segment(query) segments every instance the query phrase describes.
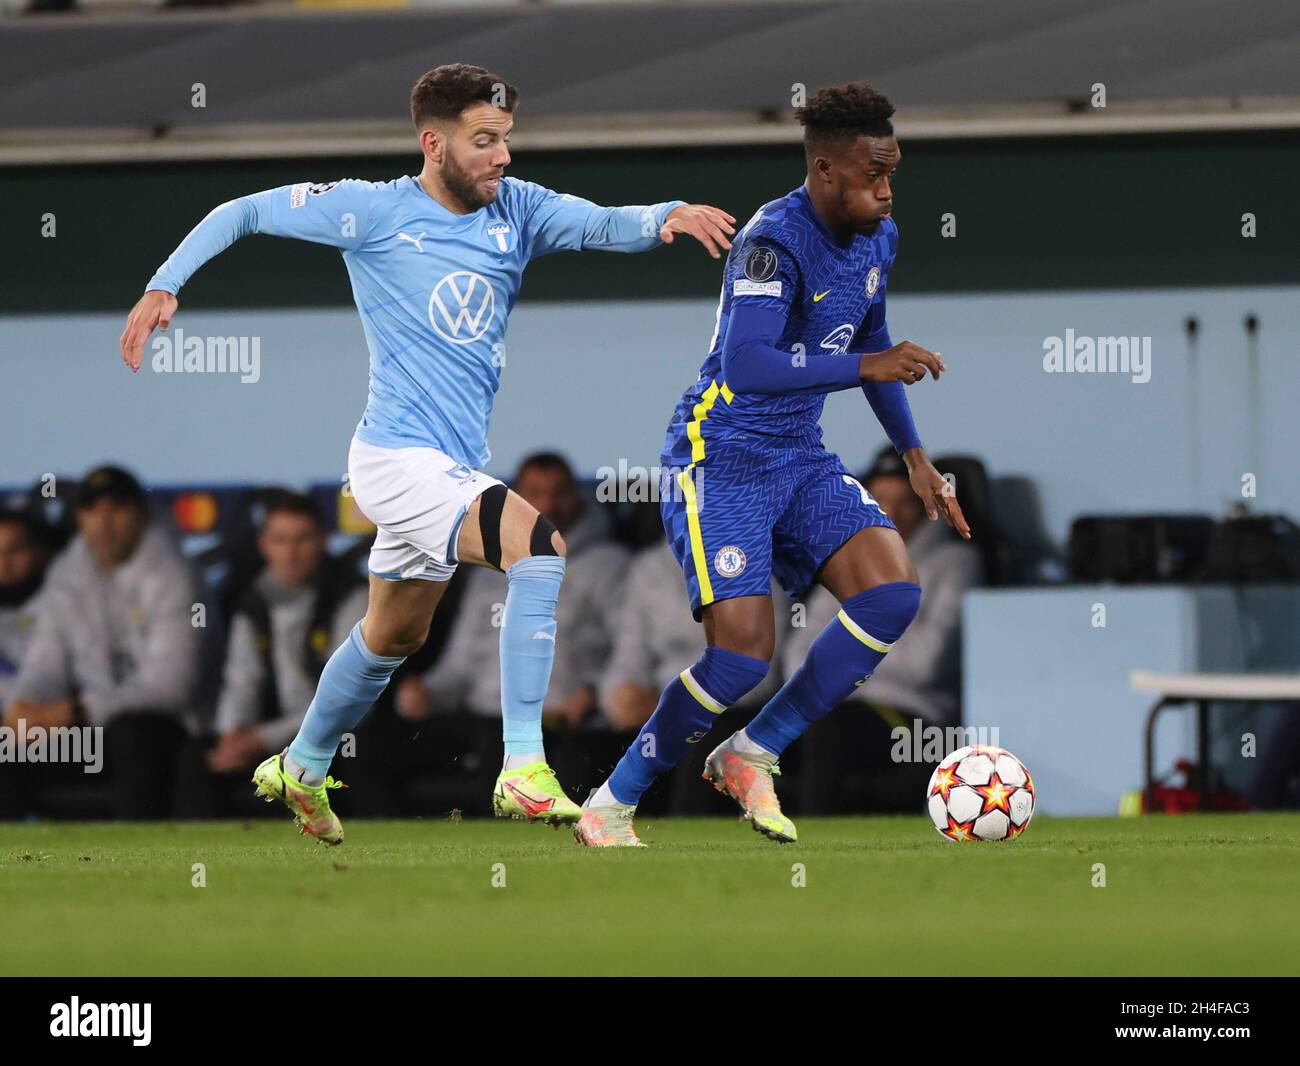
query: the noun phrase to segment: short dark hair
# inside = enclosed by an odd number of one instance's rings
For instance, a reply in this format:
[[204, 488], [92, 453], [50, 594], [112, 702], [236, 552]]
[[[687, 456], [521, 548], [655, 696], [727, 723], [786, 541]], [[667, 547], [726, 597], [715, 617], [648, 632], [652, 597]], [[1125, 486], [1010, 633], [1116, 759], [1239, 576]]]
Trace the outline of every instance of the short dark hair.
[[530, 454], [522, 460], [517, 470], [515, 478], [516, 482], [521, 479], [526, 471], [535, 470], [544, 472], [561, 473], [571, 482], [577, 482], [571, 466], [567, 460], [558, 453], [543, 451]]
[[886, 445], [880, 449], [874, 458], [871, 467], [858, 479], [864, 484], [878, 477], [899, 477], [910, 481], [909, 473], [906, 465], [892, 445]]
[[273, 514], [282, 513], [298, 515], [309, 518], [318, 528], [324, 529], [324, 523], [319, 509], [313, 499], [309, 496], [286, 489], [272, 489], [265, 494], [262, 500], [263, 511], [262, 528], [264, 529]]
[[430, 120], [456, 120], [466, 108], [476, 103], [483, 102], [497, 106], [508, 112], [514, 111], [519, 95], [517, 88], [483, 68], [459, 63], [441, 65], [427, 72], [418, 79], [411, 91], [411, 115], [417, 130], [423, 128]]
[[47, 532], [38, 518], [29, 511], [15, 508], [0, 507], [0, 525], [6, 525], [11, 524], [21, 526], [28, 541], [43, 545], [47, 543]]
[[108, 498], [137, 507], [141, 510], [148, 510], [145, 491], [136, 477], [124, 468], [111, 464], [98, 467], [87, 473], [77, 488], [75, 505], [77, 510], [87, 509], [103, 498]]
[[862, 81], [818, 90], [805, 105], [796, 110], [796, 118], [805, 127], [804, 139], [806, 153], [810, 156], [844, 147], [858, 136], [881, 137], [893, 136], [894, 130], [890, 119], [896, 110], [885, 95]]

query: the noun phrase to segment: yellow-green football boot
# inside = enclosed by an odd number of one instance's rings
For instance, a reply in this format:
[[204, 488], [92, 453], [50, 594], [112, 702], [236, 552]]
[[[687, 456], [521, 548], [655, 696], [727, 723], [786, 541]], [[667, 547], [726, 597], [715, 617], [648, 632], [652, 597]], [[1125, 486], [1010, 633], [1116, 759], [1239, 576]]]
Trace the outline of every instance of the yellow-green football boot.
[[493, 796], [493, 809], [496, 816], [531, 822], [542, 822], [555, 828], [577, 822], [581, 816], [581, 809], [566, 796], [557, 779], [554, 771], [545, 762], [537, 761], [509, 770], [503, 769], [497, 779]]
[[343, 843], [344, 833], [340, 820], [331, 810], [328, 794], [329, 790], [347, 787], [328, 775], [323, 785], [314, 787], [299, 782], [287, 773], [283, 764], [283, 752], [265, 759], [255, 770], [252, 778], [257, 793], [269, 803], [276, 799], [280, 799], [294, 816], [301, 833], [312, 837], [324, 844], [334, 846]]

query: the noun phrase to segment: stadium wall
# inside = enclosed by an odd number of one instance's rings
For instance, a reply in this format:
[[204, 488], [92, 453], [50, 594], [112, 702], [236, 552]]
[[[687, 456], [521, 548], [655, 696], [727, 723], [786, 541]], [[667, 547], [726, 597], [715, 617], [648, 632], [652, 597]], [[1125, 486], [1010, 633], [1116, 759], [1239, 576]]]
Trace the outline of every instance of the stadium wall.
[[[1038, 484], [1049, 534], [1061, 540], [1073, 515], [1093, 510], [1220, 509], [1239, 498], [1242, 474], [1258, 476], [1256, 507], [1300, 513], [1300, 486], [1288, 474], [1298, 440], [1286, 397], [1296, 395], [1300, 224], [1289, 198], [1300, 182], [1300, 132], [906, 142], [898, 188], [902, 250], [890, 284], [892, 333], [943, 351], [954, 373], [910, 391], [924, 438], [933, 450], [981, 454], [995, 475], [1021, 474]], [[207, 266], [185, 290], [178, 325], [191, 334], [256, 338], [262, 362], [259, 380], [124, 373], [115, 350], [124, 315], [155, 267], [203, 213], [232, 196], [293, 181], [353, 175], [381, 180], [413, 168], [407, 158], [325, 158], [304, 160], [0, 169], [0, 198], [13, 219], [0, 260], [0, 419], [9, 447], [0, 452], [0, 483], [22, 483], [47, 470], [75, 473], [101, 458], [116, 457], [152, 480], [320, 480], [338, 476], [365, 391], [364, 347], [345, 272], [334, 249], [260, 237], [242, 241]], [[570, 454], [584, 475], [616, 463], [653, 464], [672, 404], [695, 373], [713, 327], [719, 266], [692, 246], [635, 256], [553, 255], [531, 266], [508, 336], [507, 364], [493, 429], [494, 471], [505, 472], [531, 447], [550, 444]], [[673, 195], [723, 204], [739, 217], [801, 180], [801, 158], [793, 145], [680, 150], [519, 153], [513, 173], [605, 202], [646, 202]], [[1051, 374], [1042, 369], [1045, 342], [1077, 336], [1151, 338], [1152, 379], [1142, 385], [1121, 374]], [[825, 421], [828, 443], [862, 464], [882, 438], [857, 394], [830, 398]], [[1199, 370], [1193, 375], [1184, 322], [1199, 320]], [[1253, 313], [1260, 324], [1257, 358], [1250, 359], [1243, 321]]]
[[[1256, 475], [1255, 509], [1300, 513], [1300, 482], [1292, 474], [1300, 433], [1292, 408], [1300, 387], [1300, 286], [1024, 294], [891, 296], [890, 323], [896, 340], [909, 337], [943, 352], [952, 373], [909, 389], [923, 438], [933, 453], [960, 451], [982, 456], [992, 474], [1028, 476], [1041, 494], [1047, 533], [1060, 542], [1074, 516], [1089, 511], [1220, 511], [1242, 497], [1242, 475]], [[307, 482], [335, 479], [344, 471], [347, 442], [364, 404], [367, 354], [354, 309], [184, 311], [173, 327], [191, 336], [239, 336], [258, 344], [256, 381], [234, 373], [127, 372], [116, 349], [121, 313], [12, 316], [2, 319], [7, 357], [3, 409], [7, 447], [0, 451], [0, 485], [28, 483], [47, 471], [75, 474], [101, 459], [117, 459], [154, 482], [214, 481]], [[551, 446], [570, 456], [583, 475], [624, 462], [647, 467], [657, 462], [663, 431], [678, 395], [695, 376], [713, 326], [716, 300], [525, 303], [512, 316], [491, 438], [494, 473], [507, 473], [528, 450]], [[1069, 330], [1076, 336], [1150, 338], [1149, 381], [1135, 382], [1133, 373], [1047, 372], [1044, 348]], [[864, 465], [884, 438], [857, 391], [830, 397], [824, 419], [827, 442], [852, 465]], [[1243, 320], [1250, 314], [1261, 323], [1254, 375]], [[1191, 314], [1201, 322], [1197, 356], [1190, 356], [1183, 322]]]
[[[1292, 190], [1300, 187], [1300, 130], [1252, 134], [905, 142], [896, 190], [902, 247], [890, 284], [893, 293], [1050, 291], [1086, 289], [1300, 284], [1300, 216], [1293, 211]], [[160, 262], [210, 209], [230, 198], [283, 184], [346, 177], [386, 180], [419, 168], [413, 157], [339, 158], [174, 164], [0, 168], [0, 199], [10, 220], [0, 264], [0, 314], [128, 309]], [[794, 145], [646, 151], [519, 152], [510, 173], [604, 203], [635, 203], [677, 198], [719, 204], [743, 221], [759, 206], [803, 181], [802, 154]], [[207, 267], [185, 293], [186, 308], [351, 305], [349, 283], [333, 249], [259, 237], [242, 241]], [[520, 300], [711, 299], [719, 284], [716, 264], [693, 248], [674, 248], [645, 255], [605, 257], [594, 270], [589, 257], [561, 253], [531, 266]], [[1256, 236], [1243, 238], [1244, 214], [1255, 217]]]

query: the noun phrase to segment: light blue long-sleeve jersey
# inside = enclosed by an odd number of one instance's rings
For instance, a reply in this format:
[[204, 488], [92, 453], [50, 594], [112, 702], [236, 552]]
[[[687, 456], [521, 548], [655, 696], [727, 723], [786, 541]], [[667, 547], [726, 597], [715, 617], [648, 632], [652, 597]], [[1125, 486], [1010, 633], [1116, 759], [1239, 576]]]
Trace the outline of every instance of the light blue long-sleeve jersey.
[[380, 447], [434, 446], [469, 467], [484, 468], [490, 459], [487, 436], [493, 400], [500, 383], [507, 318], [516, 301], [525, 265], [533, 258], [562, 250], [644, 251], [657, 246], [664, 218], [683, 201], [610, 208], [510, 177], [502, 178], [496, 201], [467, 215], [456, 215], [426, 193], [416, 177], [406, 176], [382, 184], [352, 179], [323, 184], [294, 184], [246, 196], [219, 206], [194, 228], [147, 284], [147, 289], [176, 293], [203, 264], [243, 236], [256, 233], [304, 239], [341, 248], [370, 352], [368, 403], [356, 431], [361, 440]]

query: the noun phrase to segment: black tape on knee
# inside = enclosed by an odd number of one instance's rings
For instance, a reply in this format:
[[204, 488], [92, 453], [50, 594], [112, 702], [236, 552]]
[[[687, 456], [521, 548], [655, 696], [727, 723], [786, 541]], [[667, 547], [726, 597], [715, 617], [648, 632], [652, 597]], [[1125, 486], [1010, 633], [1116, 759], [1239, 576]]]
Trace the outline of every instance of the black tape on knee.
[[543, 515], [539, 514], [533, 528], [530, 539], [530, 556], [557, 556], [558, 554], [552, 542], [552, 535], [557, 531], [555, 526]]
[[505, 485], [497, 484], [484, 491], [480, 498], [479, 520], [485, 561], [494, 568], [500, 569], [502, 555], [501, 536], [501, 521], [508, 490]]

